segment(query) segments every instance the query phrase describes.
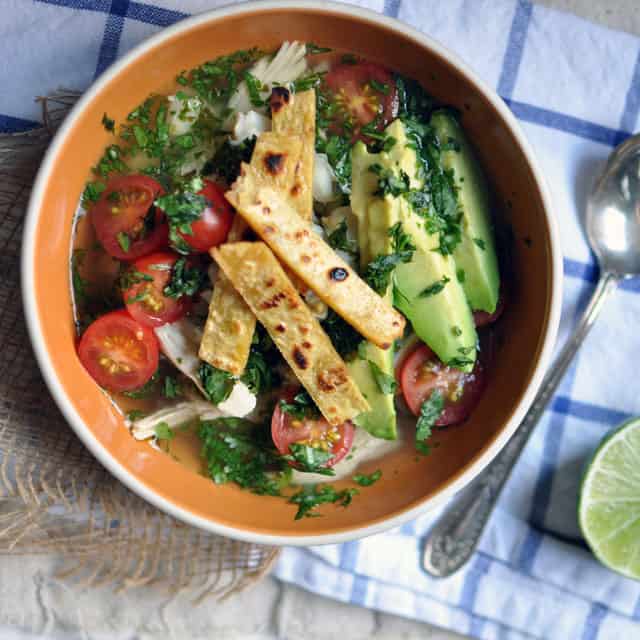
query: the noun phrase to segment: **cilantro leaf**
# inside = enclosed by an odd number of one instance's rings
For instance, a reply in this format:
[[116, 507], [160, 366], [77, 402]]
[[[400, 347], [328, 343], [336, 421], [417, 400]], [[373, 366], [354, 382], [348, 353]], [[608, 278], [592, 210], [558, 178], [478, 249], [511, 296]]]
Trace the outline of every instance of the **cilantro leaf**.
[[346, 220], [344, 218], [328, 236], [327, 241], [330, 246], [335, 249], [341, 250], [354, 255], [357, 254], [357, 243], [348, 237], [348, 228]]
[[446, 285], [451, 280], [444, 274], [441, 279], [434, 282], [423, 290], [418, 296], [420, 298], [430, 297], [438, 294], [443, 291]]
[[436, 388], [431, 394], [422, 404], [421, 411], [416, 424], [416, 449], [423, 455], [427, 455], [430, 450], [426, 442], [431, 435], [432, 429], [435, 423], [442, 413], [444, 406], [444, 399], [441, 391]]
[[378, 176], [378, 186], [373, 195], [380, 196], [390, 195], [394, 197], [398, 197], [410, 191], [410, 180], [408, 175], [402, 169], [397, 173], [391, 168], [383, 168], [379, 163], [375, 163], [369, 166], [369, 171]]
[[158, 440], [170, 440], [175, 437], [175, 433], [166, 422], [161, 422], [156, 425], [154, 429], [155, 435]]
[[170, 376], [166, 376], [164, 379], [163, 392], [164, 397], [171, 399], [175, 398], [182, 395], [182, 390], [181, 386], [174, 378]]
[[219, 147], [211, 160], [207, 163], [203, 169], [203, 175], [213, 173], [220, 177], [229, 185], [235, 181], [240, 173], [241, 163], [250, 161], [257, 139], [255, 135], [246, 139], [237, 145], [233, 145], [227, 140]]
[[191, 297], [197, 293], [202, 287], [205, 281], [205, 275], [202, 270], [194, 266], [190, 266], [185, 258], [181, 256], [174, 264], [171, 271], [171, 277], [168, 284], [164, 287], [163, 292], [165, 296], [177, 299], [183, 296]]
[[228, 398], [232, 390], [235, 383], [232, 375], [224, 370], [218, 369], [203, 361], [198, 370], [198, 376], [201, 382], [207, 397], [212, 404], [219, 404]]
[[[180, 190], [157, 198], [154, 204], [165, 212], [169, 226], [169, 237], [174, 248], [181, 253], [189, 253], [191, 250], [189, 246], [179, 234], [193, 235], [192, 223], [199, 220], [207, 205], [207, 201], [205, 197], [191, 191], [184, 191]], [[202, 188], [202, 180], [194, 186]]]
[[364, 487], [373, 485], [376, 482], [382, 477], [382, 471], [378, 469], [374, 472], [368, 475], [361, 474], [357, 474], [353, 475], [353, 481], [359, 485]]
[[291, 402], [281, 399], [279, 402], [279, 406], [282, 411], [292, 416], [292, 418], [299, 420], [303, 420], [307, 418], [313, 418], [319, 415], [319, 411], [313, 400], [306, 390], [301, 390], [296, 394]]
[[319, 448], [300, 443], [293, 442], [289, 446], [290, 454], [283, 456], [285, 460], [295, 463], [295, 466], [299, 471], [311, 473], [316, 473], [329, 476], [335, 475], [335, 471], [330, 467], [326, 466], [327, 462], [334, 458], [333, 453]]
[[109, 118], [106, 112], [103, 115], [102, 120], [101, 122], [106, 131], [110, 132], [114, 132], [115, 128], [115, 122], [113, 119]]
[[397, 386], [397, 384], [394, 377], [383, 371], [375, 362], [368, 360], [369, 367], [376, 383], [381, 393], [385, 395], [389, 395], [395, 393]]
[[401, 222], [397, 222], [388, 230], [388, 234], [392, 239], [392, 245], [393, 253], [379, 255], [366, 266], [363, 277], [372, 289], [381, 295], [386, 291], [391, 281], [391, 277], [396, 266], [401, 263], [409, 263], [411, 260], [416, 247], [411, 238], [411, 236], [403, 231]]
[[155, 392], [156, 386], [159, 376], [158, 370], [153, 375], [145, 384], [138, 388], [130, 391], [125, 391], [121, 393], [126, 396], [133, 399], [141, 399], [147, 397], [151, 395]]
[[134, 422], [146, 416], [147, 415], [144, 411], [136, 409], [134, 409], [127, 412], [126, 417], [129, 421]]
[[264, 106], [265, 102], [260, 92], [265, 89], [260, 81], [248, 71], [244, 71], [243, 78], [247, 88], [252, 106], [257, 107]]
[[326, 318], [321, 321], [321, 326], [327, 334], [337, 352], [344, 358], [345, 358], [357, 351], [359, 345], [363, 338], [359, 332], [349, 324], [333, 310], [329, 308]]
[[328, 503], [333, 503], [345, 507], [351, 503], [353, 497], [360, 492], [354, 488], [349, 488], [339, 491], [330, 485], [324, 485], [320, 487], [316, 486], [311, 486], [305, 487], [300, 491], [292, 496], [287, 502], [298, 505], [298, 510], [295, 517], [296, 520], [306, 517], [316, 517], [320, 514], [313, 513], [314, 509], [321, 504]]
[[325, 153], [336, 177], [338, 185], [342, 193], [347, 194], [351, 194], [351, 175], [352, 171], [351, 160], [351, 144], [349, 139], [335, 135], [331, 135], [325, 139], [321, 136], [316, 136], [316, 150], [320, 153]]
[[319, 54], [331, 52], [333, 49], [326, 47], [322, 47], [312, 42], [306, 42], [306, 54], [309, 55]]

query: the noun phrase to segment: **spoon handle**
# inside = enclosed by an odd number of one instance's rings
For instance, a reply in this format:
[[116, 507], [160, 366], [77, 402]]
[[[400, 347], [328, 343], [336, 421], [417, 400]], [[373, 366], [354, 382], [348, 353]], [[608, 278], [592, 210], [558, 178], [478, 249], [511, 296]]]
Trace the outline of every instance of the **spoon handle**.
[[436, 577], [448, 577], [463, 566], [473, 554], [475, 550], [503, 487], [529, 438], [582, 343], [595, 321], [606, 299], [616, 288], [620, 278], [614, 274], [605, 272], [601, 276], [596, 288], [576, 330], [567, 342], [548, 371], [534, 400], [532, 405], [518, 428], [505, 447], [465, 490], [459, 493], [425, 538], [422, 566], [430, 574]]

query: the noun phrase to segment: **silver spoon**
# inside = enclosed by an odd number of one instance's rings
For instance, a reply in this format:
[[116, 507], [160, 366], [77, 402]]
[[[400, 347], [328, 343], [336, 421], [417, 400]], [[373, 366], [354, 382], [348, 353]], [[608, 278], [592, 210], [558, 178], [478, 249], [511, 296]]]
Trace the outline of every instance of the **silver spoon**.
[[585, 224], [589, 243], [597, 258], [600, 269], [600, 277], [595, 290], [578, 326], [551, 366], [529, 411], [506, 446], [469, 486], [459, 493], [425, 538], [422, 567], [430, 574], [437, 577], [447, 577], [462, 567], [473, 555], [503, 487], [529, 438], [580, 346], [594, 323], [606, 300], [622, 279], [640, 275], [640, 134], [631, 137], [613, 151], [600, 178], [595, 183], [587, 203]]

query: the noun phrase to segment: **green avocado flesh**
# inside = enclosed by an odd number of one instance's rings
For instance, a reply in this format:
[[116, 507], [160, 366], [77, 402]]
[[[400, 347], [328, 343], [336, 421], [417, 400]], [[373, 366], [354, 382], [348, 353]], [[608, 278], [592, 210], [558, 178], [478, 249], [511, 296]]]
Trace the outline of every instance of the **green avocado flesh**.
[[491, 225], [489, 192], [483, 172], [465, 135], [456, 119], [446, 112], [440, 110], [432, 116], [431, 123], [441, 144], [450, 147], [441, 154], [444, 168], [453, 171], [458, 200], [463, 214], [462, 225], [462, 240], [454, 250], [454, 257], [457, 268], [464, 271], [463, 289], [473, 310], [481, 310], [491, 313], [495, 311], [499, 295], [500, 278], [494, 241]]

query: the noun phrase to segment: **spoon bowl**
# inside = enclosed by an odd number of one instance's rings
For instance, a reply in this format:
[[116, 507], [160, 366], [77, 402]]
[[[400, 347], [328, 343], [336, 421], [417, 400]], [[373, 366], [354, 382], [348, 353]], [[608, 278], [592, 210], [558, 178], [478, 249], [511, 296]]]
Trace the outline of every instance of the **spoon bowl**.
[[598, 260], [602, 272], [610, 273], [620, 278], [632, 277], [640, 274], [640, 135], [635, 135], [616, 148], [609, 158], [603, 173], [595, 183], [587, 205], [586, 216], [586, 230], [590, 244]]

